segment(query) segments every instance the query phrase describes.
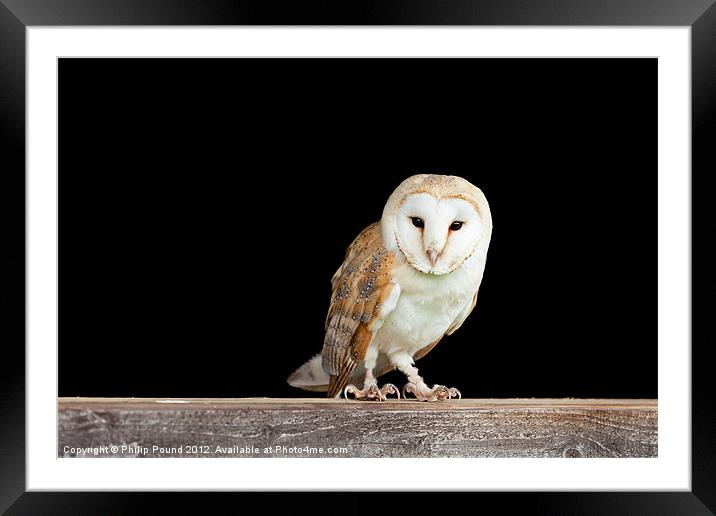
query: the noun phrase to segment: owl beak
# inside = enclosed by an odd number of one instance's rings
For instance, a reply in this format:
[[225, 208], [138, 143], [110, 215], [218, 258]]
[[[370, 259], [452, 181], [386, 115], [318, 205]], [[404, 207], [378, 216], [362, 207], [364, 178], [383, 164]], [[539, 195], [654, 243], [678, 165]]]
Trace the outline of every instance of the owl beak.
[[426, 253], [432, 266], [435, 267], [437, 261], [439, 257], [439, 253], [436, 249], [432, 248], [428, 249]]

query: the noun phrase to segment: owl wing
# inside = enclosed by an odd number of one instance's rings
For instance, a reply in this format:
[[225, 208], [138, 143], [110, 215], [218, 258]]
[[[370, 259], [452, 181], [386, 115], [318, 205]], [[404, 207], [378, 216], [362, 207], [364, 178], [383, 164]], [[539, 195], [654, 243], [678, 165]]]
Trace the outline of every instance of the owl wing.
[[392, 266], [396, 256], [383, 246], [379, 223], [374, 223], [361, 232], [349, 247], [343, 263], [332, 278], [332, 295], [325, 326], [326, 330], [322, 353], [322, 366], [330, 375], [328, 397], [334, 397], [344, 389], [350, 376], [357, 364], [363, 360], [374, 334], [396, 305], [400, 292], [400, 287], [392, 281]]

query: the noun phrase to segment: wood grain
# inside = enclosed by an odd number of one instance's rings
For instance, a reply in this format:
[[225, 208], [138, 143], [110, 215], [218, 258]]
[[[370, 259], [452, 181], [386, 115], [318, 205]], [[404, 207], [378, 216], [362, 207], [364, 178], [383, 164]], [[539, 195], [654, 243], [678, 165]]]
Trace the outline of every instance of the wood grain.
[[58, 416], [58, 457], [117, 457], [657, 457], [657, 400], [557, 399], [470, 399], [432, 403], [407, 401], [363, 402], [315, 398], [301, 399], [206, 399], [60, 398]]

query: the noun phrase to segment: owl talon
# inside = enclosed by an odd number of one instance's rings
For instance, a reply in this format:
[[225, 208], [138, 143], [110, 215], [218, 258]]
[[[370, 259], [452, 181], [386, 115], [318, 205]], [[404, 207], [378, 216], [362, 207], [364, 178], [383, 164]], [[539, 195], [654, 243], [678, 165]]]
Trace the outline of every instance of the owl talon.
[[415, 383], [411, 382], [407, 382], [404, 386], [402, 390], [403, 398], [407, 399], [408, 398], [407, 394], [416, 394], [417, 392], [418, 387]]
[[344, 395], [345, 399], [349, 399], [348, 394], [354, 393], [358, 392], [358, 388], [351, 384], [345, 387], [344, 391]]
[[438, 401], [449, 400], [455, 397], [461, 400], [461, 395], [460, 391], [454, 388], [448, 388], [442, 385], [435, 385], [431, 388], [424, 384], [416, 384], [412, 382], [408, 382], [403, 389], [403, 396], [407, 399], [407, 393], [412, 393], [417, 401]]
[[346, 399], [351, 399], [347, 396], [352, 393], [355, 400], [382, 401], [387, 400], [387, 394], [397, 394], [398, 398], [401, 398], [398, 390], [393, 384], [386, 384], [381, 388], [374, 384], [368, 386], [363, 389], [362, 390], [351, 384], [344, 389], [344, 395]]
[[383, 399], [387, 399], [388, 394], [395, 394], [397, 398], [398, 399], [402, 398], [401, 397], [399, 389], [394, 385], [390, 383], [387, 383], [383, 385], [383, 386], [380, 390], [381, 394], [383, 395]]
[[443, 400], [450, 399], [450, 394], [448, 388], [442, 385], [434, 385], [432, 390], [437, 399], [438, 400], [442, 401]]
[[367, 392], [366, 398], [370, 400], [373, 400], [382, 401], [381, 398], [382, 394], [380, 390], [377, 385], [372, 385], [368, 387]]

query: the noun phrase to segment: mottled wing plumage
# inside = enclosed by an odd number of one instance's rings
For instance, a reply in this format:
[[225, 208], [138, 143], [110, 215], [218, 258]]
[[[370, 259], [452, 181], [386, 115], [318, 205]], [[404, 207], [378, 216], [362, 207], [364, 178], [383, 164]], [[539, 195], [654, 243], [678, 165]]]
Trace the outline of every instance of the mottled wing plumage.
[[377, 324], [388, 316], [383, 304], [398, 287], [391, 282], [390, 270], [395, 256], [383, 247], [380, 231], [380, 223], [374, 223], [363, 231], [353, 242], [348, 249], [344, 262], [333, 277], [332, 282], [333, 291], [326, 321], [326, 331], [322, 353], [323, 368], [330, 374], [328, 396], [333, 397], [342, 391], [355, 367], [364, 358]]

